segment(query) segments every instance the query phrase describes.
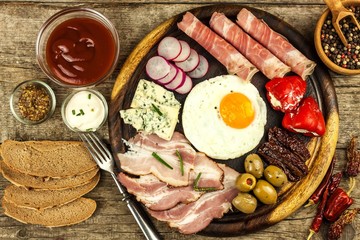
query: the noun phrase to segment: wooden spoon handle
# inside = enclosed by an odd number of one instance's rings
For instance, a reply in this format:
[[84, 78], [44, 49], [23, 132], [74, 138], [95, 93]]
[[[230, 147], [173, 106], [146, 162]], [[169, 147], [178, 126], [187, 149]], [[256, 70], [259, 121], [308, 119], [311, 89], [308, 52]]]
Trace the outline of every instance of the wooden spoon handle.
[[332, 13], [333, 17], [337, 18], [338, 14], [342, 11], [349, 12], [349, 10], [345, 8], [341, 2], [341, 0], [324, 0], [324, 1]]

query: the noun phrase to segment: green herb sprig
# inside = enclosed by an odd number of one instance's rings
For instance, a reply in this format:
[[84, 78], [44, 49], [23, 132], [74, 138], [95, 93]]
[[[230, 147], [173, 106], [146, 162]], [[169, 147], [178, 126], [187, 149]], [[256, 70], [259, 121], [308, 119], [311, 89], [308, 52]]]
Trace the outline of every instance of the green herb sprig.
[[167, 167], [172, 170], [173, 170], [173, 167], [171, 166], [164, 160], [155, 152], [153, 152], [152, 155], [154, 158]]
[[176, 149], [176, 154], [179, 160], [180, 164], [180, 170], [183, 177], [184, 175], [184, 166], [182, 157], [179, 151], [177, 150]]
[[193, 187], [195, 191], [202, 192], [207, 192], [214, 191], [218, 190], [214, 187], [198, 187], [198, 183], [202, 174], [201, 172], [199, 173], [198, 174], [194, 182], [194, 186]]

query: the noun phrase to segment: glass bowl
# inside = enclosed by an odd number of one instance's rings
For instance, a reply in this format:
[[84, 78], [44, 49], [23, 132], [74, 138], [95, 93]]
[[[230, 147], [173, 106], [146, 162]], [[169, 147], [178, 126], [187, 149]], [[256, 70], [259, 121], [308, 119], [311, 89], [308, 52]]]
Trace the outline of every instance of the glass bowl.
[[28, 80], [21, 83], [15, 87], [10, 97], [10, 108], [12, 113], [17, 120], [24, 124], [33, 125], [41, 123], [45, 121], [51, 117], [55, 110], [56, 104], [56, 98], [54, 93], [52, 89], [45, 82], [38, 80]]
[[83, 88], [96, 85], [106, 80], [113, 72], [118, 62], [120, 50], [120, 43], [118, 34], [115, 27], [105, 16], [94, 10], [87, 8], [76, 7], [62, 10], [51, 17], [44, 23], [39, 32], [36, 43], [36, 56], [38, 64], [44, 73], [53, 81], [61, 86], [75, 88]]
[[67, 127], [73, 131], [78, 132], [84, 132], [95, 131], [105, 124], [108, 113], [108, 107], [107, 102], [103, 95], [99, 91], [92, 89], [87, 89], [85, 90], [76, 90], [69, 94], [66, 98], [62, 104], [61, 111], [62, 118]]

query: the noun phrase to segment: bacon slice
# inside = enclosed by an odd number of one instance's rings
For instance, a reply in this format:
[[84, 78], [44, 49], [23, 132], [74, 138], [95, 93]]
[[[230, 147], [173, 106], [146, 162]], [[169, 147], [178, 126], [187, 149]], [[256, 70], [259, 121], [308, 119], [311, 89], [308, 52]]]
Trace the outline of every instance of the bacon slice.
[[239, 175], [239, 173], [232, 169], [222, 164], [218, 164], [224, 170], [224, 189], [219, 191], [209, 192], [202, 195], [197, 201], [187, 204], [180, 204], [170, 210], [162, 211], [156, 211], [148, 210], [152, 216], [159, 220], [168, 222], [171, 227], [178, 228], [181, 233], [188, 234], [192, 234], [200, 231], [206, 227], [215, 218], [221, 218], [231, 207], [231, 202], [238, 192], [234, 184], [236, 179]]
[[190, 37], [194, 39], [197, 42], [203, 47], [223, 65], [224, 65], [230, 74], [236, 74], [242, 79], [249, 82], [252, 77], [258, 70], [255, 66], [251, 63], [240, 53], [231, 45], [196, 18], [194, 15], [189, 12], [187, 12], [183, 17], [182, 21], [177, 24], [179, 29], [186, 33]]
[[283, 36], [278, 33], [274, 31], [265, 23], [261, 20], [256, 18], [252, 13], [245, 8], [244, 8], [237, 14], [237, 24], [239, 25], [248, 33], [260, 43], [267, 48], [276, 56], [283, 62], [287, 65], [291, 67], [291, 70], [300, 76], [305, 80], [307, 76], [311, 74], [316, 66], [315, 62], [311, 61], [306, 57], [283, 37]]
[[165, 183], [160, 181], [158, 178], [151, 174], [143, 176], [139, 178], [132, 178], [127, 175], [123, 173], [118, 174], [118, 178], [123, 185], [127, 188], [128, 192], [136, 196], [136, 199], [144, 204], [148, 208], [155, 211], [166, 210], [171, 208], [181, 202], [183, 203], [187, 203], [195, 201], [204, 193], [202, 192], [198, 192], [193, 190], [193, 186], [191, 185], [183, 187], [170, 187]]
[[[189, 176], [190, 170], [194, 168], [194, 163], [196, 155], [196, 151], [191, 146], [187, 140], [182, 134], [175, 132], [171, 140], [167, 141], [160, 138], [156, 134], [146, 135], [140, 132], [126, 143], [130, 149], [125, 153], [119, 153], [118, 156], [120, 160], [120, 164], [122, 169], [127, 172], [136, 175], [146, 175], [152, 173], [162, 181], [174, 186], [185, 186], [189, 185]], [[154, 152], [163, 159], [167, 163], [174, 169], [169, 168], [152, 156]], [[181, 174], [180, 167], [180, 162], [176, 152], [177, 150], [183, 159], [184, 175]]]
[[201, 177], [198, 183], [198, 188], [208, 188], [210, 187], [219, 190], [223, 189], [222, 178], [223, 180], [223, 171], [217, 164], [202, 153], [198, 153], [195, 162], [194, 170], [191, 172], [190, 177], [191, 178], [189, 186], [181, 187], [170, 187], [165, 183], [160, 181], [158, 178], [151, 174], [138, 177], [140, 178], [133, 178], [123, 173], [118, 174], [118, 178], [131, 194], [135, 195], [137, 200], [141, 202], [150, 209], [157, 211], [170, 209], [179, 203], [189, 203], [197, 200], [204, 192], [194, 191], [193, 185], [198, 173], [201, 172]]
[[267, 49], [265, 48], [246, 33], [236, 24], [229, 19], [222, 13], [214, 12], [211, 18], [209, 23], [211, 28], [217, 33], [230, 43], [238, 50], [268, 78], [271, 79], [275, 77], [283, 77], [287, 73], [291, 71], [291, 68], [282, 62]]

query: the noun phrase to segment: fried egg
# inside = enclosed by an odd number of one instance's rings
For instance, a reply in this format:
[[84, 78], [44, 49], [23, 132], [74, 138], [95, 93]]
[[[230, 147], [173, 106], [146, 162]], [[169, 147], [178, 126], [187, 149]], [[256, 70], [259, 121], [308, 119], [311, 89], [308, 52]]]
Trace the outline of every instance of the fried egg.
[[256, 147], [264, 135], [264, 127], [266, 123], [266, 106], [257, 89], [253, 84], [245, 82], [238, 77], [233, 75], [223, 75], [201, 82], [194, 87], [188, 95], [183, 106], [182, 122], [184, 133], [187, 138], [197, 150], [203, 152], [210, 157], [215, 159], [224, 160], [236, 158], [242, 156]]

